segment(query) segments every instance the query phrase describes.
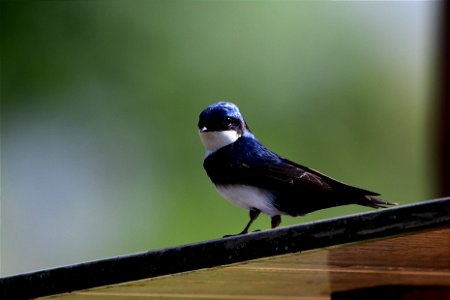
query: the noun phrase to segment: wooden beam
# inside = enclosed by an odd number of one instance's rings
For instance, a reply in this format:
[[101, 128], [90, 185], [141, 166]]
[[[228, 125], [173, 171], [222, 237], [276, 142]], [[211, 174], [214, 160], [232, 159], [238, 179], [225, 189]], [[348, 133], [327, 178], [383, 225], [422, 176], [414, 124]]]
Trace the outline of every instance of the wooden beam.
[[450, 225], [450, 197], [337, 218], [319, 221], [271, 230], [203, 242], [96, 261], [20, 275], [0, 278], [0, 297], [7, 300], [13, 295], [15, 299], [30, 298], [60, 293], [176, 273], [229, 264], [259, 258], [267, 257], [372, 239], [390, 237], [432, 228], [436, 228]]
[[450, 226], [392, 237], [324, 248], [291, 254], [247, 261], [231, 265], [142, 280], [50, 296], [48, 300], [80, 300], [109, 299], [134, 300], [138, 298], [153, 299], [276, 299], [280, 300], [371, 299], [395, 300], [404, 299], [421, 299], [449, 299], [450, 285]]

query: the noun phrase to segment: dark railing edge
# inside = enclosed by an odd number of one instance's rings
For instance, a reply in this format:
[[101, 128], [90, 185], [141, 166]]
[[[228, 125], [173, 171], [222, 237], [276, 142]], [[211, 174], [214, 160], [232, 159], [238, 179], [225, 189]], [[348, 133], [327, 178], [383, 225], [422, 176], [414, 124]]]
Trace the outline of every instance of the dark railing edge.
[[247, 260], [273, 256], [377, 238], [381, 238], [450, 225], [450, 197], [449, 197], [347, 216], [284, 227], [278, 229], [225, 238], [117, 257], [7, 277], [0, 278], [0, 295], [2, 299], [23, 299], [44, 296], [100, 286], [194, 270], [239, 262]]

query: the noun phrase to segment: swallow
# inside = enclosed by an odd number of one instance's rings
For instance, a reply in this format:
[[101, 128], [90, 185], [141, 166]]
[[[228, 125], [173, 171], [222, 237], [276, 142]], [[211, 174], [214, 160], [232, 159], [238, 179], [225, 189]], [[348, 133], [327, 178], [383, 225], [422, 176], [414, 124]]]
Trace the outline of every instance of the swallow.
[[268, 149], [259, 142], [250, 130], [239, 109], [235, 104], [228, 102], [219, 102], [204, 109], [200, 114], [198, 124], [199, 134], [206, 151], [203, 165], [206, 172], [219, 194], [237, 206], [248, 211], [250, 219], [244, 228], [239, 234], [246, 234], [252, 224], [261, 213], [271, 217], [271, 228], [273, 229], [281, 225], [281, 215], [296, 217], [319, 210], [343, 205], [356, 204], [373, 208], [385, 208], [389, 206], [398, 204], [378, 198], [379, 194], [343, 183], [314, 170], [284, 158]]

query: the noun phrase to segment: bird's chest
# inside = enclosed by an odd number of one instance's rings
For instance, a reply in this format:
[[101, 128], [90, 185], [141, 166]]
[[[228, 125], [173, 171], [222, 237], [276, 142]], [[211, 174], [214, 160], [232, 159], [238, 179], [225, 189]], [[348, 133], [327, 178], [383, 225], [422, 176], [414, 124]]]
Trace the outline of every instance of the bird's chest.
[[204, 162], [204, 166], [205, 170], [212, 181], [216, 184], [226, 184], [241, 183], [242, 179], [242, 176], [245, 176], [240, 166], [240, 160], [235, 156], [231, 155], [224, 151], [220, 151], [222, 152], [212, 154], [207, 157]]
[[231, 184], [215, 184], [216, 189], [223, 197], [239, 207], [248, 210], [255, 208], [266, 214], [272, 216], [281, 213], [273, 206], [274, 196], [270, 191], [256, 187], [247, 185]]

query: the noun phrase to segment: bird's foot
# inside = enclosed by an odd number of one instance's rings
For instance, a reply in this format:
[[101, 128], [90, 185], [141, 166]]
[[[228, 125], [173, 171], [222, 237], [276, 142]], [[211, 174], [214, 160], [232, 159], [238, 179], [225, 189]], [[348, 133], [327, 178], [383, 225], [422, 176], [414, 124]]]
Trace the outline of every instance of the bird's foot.
[[241, 233], [237, 234], [224, 235], [223, 238], [233, 237], [236, 236], [241, 235]]
[[[224, 235], [223, 238], [232, 237], [246, 234], [249, 232], [247, 231], [243, 231], [237, 234]], [[259, 229], [257, 230], [251, 231], [254, 232], [258, 232], [262, 230]]]

